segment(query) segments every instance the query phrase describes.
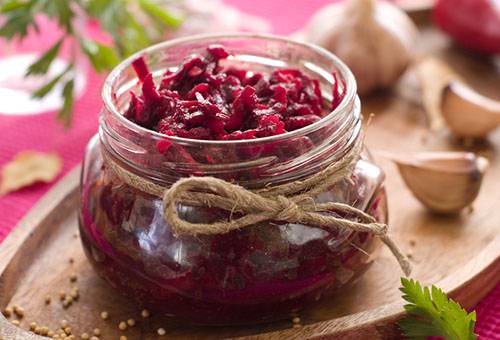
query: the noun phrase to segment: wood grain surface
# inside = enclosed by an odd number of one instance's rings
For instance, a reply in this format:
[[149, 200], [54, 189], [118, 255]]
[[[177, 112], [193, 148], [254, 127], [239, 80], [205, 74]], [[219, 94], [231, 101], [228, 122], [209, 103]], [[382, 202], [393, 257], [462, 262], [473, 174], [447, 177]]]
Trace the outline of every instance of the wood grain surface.
[[[77, 336], [84, 332], [91, 333], [97, 326], [102, 332], [101, 339], [118, 339], [121, 334], [131, 339], [157, 339], [156, 329], [163, 326], [167, 333], [162, 339], [215, 339], [241, 337], [257, 339], [304, 339], [308, 338], [349, 339], [389, 339], [398, 334], [393, 322], [403, 315], [403, 303], [398, 290], [401, 273], [396, 262], [385, 248], [381, 248], [374, 254], [375, 262], [362, 278], [337, 298], [322, 302], [300, 314], [302, 327], [293, 329], [290, 320], [263, 325], [239, 327], [198, 327], [180, 323], [158, 315], [142, 320], [139, 307], [119, 295], [96, 276], [85, 258], [77, 233], [78, 176], [80, 169], [75, 169], [37, 204], [0, 246], [0, 308], [17, 303], [27, 311], [18, 328], [0, 315], [0, 336], [4, 339], [42, 339], [27, 331], [29, 323], [35, 321], [52, 329], [59, 329], [62, 318], [67, 320]], [[363, 112], [376, 114], [367, 131], [367, 144], [378, 162], [386, 172], [390, 215], [390, 233], [409, 255], [414, 266], [413, 276], [426, 284], [437, 284], [466, 307], [471, 307], [500, 281], [500, 161], [497, 156], [500, 145], [500, 131], [495, 132], [485, 141], [466, 148], [445, 130], [431, 133], [427, 128], [426, 118], [419, 101], [418, 85], [411, 70], [394, 90], [378, 93], [363, 100]], [[488, 158], [492, 164], [484, 179], [483, 187], [472, 209], [455, 216], [438, 216], [427, 212], [404, 185], [394, 164], [378, 155], [385, 151], [406, 153], [416, 151], [465, 149], [476, 152]], [[431, 29], [425, 29], [422, 34], [421, 54], [430, 53], [443, 59], [459, 72], [472, 86], [490, 97], [500, 99], [500, 66], [490, 60], [472, 55], [455, 47], [441, 34]], [[79, 287], [80, 299], [67, 309], [63, 308], [58, 298], [59, 292], [63, 290], [68, 293], [73, 286]], [[123, 332], [118, 330], [118, 323], [129, 318], [137, 319], [137, 325]], [[104, 322], [99, 315], [105, 309], [111, 317]], [[69, 278], [72, 273], [78, 274], [77, 282], [71, 283]], [[45, 305], [44, 299], [47, 294], [52, 297], [51, 305]], [[69, 258], [74, 258], [74, 264], [69, 263]]]

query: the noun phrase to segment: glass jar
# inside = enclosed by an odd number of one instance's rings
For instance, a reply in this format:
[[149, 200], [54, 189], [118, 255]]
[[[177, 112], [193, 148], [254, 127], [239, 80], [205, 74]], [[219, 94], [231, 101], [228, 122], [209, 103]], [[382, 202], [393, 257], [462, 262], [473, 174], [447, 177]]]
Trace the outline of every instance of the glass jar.
[[[121, 292], [153, 310], [201, 324], [227, 324], [263, 322], [287, 317], [310, 304], [340, 291], [367, 269], [374, 244], [372, 234], [337, 228], [329, 228], [278, 221], [269, 221], [223, 234], [174, 237], [170, 224], [164, 221], [162, 199], [127, 184], [118, 176], [109, 163], [166, 188], [185, 176], [212, 176], [236, 183], [250, 189], [296, 181], [312, 175], [347, 154], [361, 137], [360, 105], [353, 76], [347, 67], [333, 55], [318, 47], [272, 36], [240, 35], [201, 36], [169, 41], [147, 49], [121, 63], [107, 78], [103, 91], [104, 106], [101, 116], [99, 134], [90, 141], [84, 161], [81, 185], [80, 231], [86, 254], [99, 275]], [[142, 55], [155, 75], [160, 76], [167, 69], [174, 69], [189, 54], [203, 51], [208, 44], [221, 43], [234, 55], [225, 62], [249, 69], [268, 72], [275, 68], [296, 68], [319, 80], [325, 99], [330, 102], [335, 72], [345, 96], [336, 109], [317, 122], [298, 130], [280, 135], [251, 140], [223, 141], [194, 140], [168, 136], [142, 128], [122, 117], [130, 97], [129, 92], [138, 89], [138, 81], [131, 66], [132, 61]], [[364, 152], [349, 176], [315, 197], [315, 202], [343, 202], [369, 213], [381, 222], [385, 222], [387, 213], [383, 174]], [[208, 222], [231, 217], [229, 213], [214, 208], [187, 206], [177, 206], [181, 217], [193, 223]]]

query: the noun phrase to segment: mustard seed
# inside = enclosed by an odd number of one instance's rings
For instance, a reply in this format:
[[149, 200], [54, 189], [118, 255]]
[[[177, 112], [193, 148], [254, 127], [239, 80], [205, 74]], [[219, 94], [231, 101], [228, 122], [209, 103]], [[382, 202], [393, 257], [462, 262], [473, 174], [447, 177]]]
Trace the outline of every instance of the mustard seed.
[[61, 330], [64, 331], [64, 327], [65, 328], [69, 326], [69, 324], [67, 320], [63, 319], [62, 321], [61, 319]]
[[47, 305], [51, 303], [51, 296], [49, 295], [48, 294], [45, 298], [45, 304]]
[[127, 340], [127, 337], [123, 335], [121, 336], [120, 336], [119, 340]]
[[77, 280], [77, 275], [73, 273], [70, 275], [70, 282], [76, 282]]
[[56, 333], [56, 334], [53, 335], [54, 340], [55, 339], [59, 339], [60, 337], [60, 335]]
[[157, 335], [163, 336], [167, 333], [166, 332], [164, 328], [158, 328], [157, 333], [159, 334]]
[[135, 320], [133, 319], [128, 319], [127, 322], [128, 326], [132, 327], [135, 326]]
[[141, 316], [144, 318], [148, 318], [150, 316], [150, 312], [146, 309], [144, 309], [143, 311], [142, 309]]
[[54, 331], [50, 330], [49, 329], [47, 336], [52, 337], [55, 335]]
[[299, 324], [301, 321], [302, 320], [298, 317], [294, 317], [292, 320], [293, 323], [295, 324]]
[[100, 340], [99, 337], [93, 336], [89, 339], [92, 340]]
[[107, 320], [109, 316], [109, 313], [106, 311], [102, 311], [100, 315], [100, 316], [103, 320]]
[[118, 326], [119, 329], [122, 330], [122, 331], [127, 329], [127, 323], [123, 321], [121, 321]]
[[35, 327], [34, 331], [32, 331], [36, 334], [40, 334], [41, 330], [41, 327], [37, 327], [39, 326]]
[[61, 290], [59, 293], [60, 300], [62, 301], [64, 300], [66, 296], [66, 292]]
[[72, 340], [76, 340], [76, 339], [75, 335], [70, 335], [65, 339]]
[[93, 331], [93, 333], [94, 335], [99, 336], [101, 335], [101, 330], [99, 328], [95, 328]]
[[67, 335], [71, 335], [72, 331], [71, 327], [66, 327], [65, 326], [64, 331]]
[[35, 322], [31, 322], [29, 326], [29, 328], [32, 332], [33, 331], [37, 328], [37, 323]]
[[88, 340], [90, 338], [88, 334], [86, 333], [82, 333], [81, 336], [80, 336], [82, 340]]
[[40, 328], [40, 335], [46, 336], [47, 335], [49, 331], [47, 327], [44, 326]]
[[73, 291], [70, 293], [70, 297], [75, 300], [79, 298], [79, 293], [77, 291]]
[[20, 324], [19, 320], [13, 320], [10, 322], [14, 325], [19, 326]]
[[13, 308], [14, 313], [19, 317], [17, 318], [23, 318], [24, 316], [24, 310], [23, 308], [16, 305], [14, 305]]
[[3, 312], [4, 316], [7, 318], [8, 318], [12, 315], [13, 311], [12, 307], [6, 307]]

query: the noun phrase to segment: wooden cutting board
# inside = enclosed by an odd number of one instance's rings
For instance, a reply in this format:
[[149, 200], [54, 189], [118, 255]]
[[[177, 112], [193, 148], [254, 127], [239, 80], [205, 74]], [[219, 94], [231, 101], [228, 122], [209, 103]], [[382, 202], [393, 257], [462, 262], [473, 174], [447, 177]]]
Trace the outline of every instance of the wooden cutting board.
[[[55, 330], [63, 319], [69, 321], [73, 334], [90, 333], [97, 327], [102, 331], [101, 339], [118, 339], [121, 334], [131, 339], [157, 339], [156, 329], [163, 327], [167, 334], [161, 339], [217, 339], [229, 337], [249, 337], [255, 339], [303, 339], [317, 337], [333, 339], [383, 339], [392, 337], [398, 332], [393, 322], [403, 315], [403, 303], [398, 290], [401, 273], [396, 262], [385, 248], [380, 248], [375, 255], [375, 263], [361, 279], [337, 298], [326, 301], [300, 314], [302, 328], [293, 328], [290, 320], [257, 326], [219, 327], [198, 327], [180, 323], [159, 315], [143, 320], [140, 315], [141, 309], [132, 302], [122, 297], [97, 277], [84, 256], [77, 232], [78, 186], [79, 169], [75, 169], [46, 195], [19, 224], [0, 246], [0, 309], [15, 303], [26, 310], [19, 328], [0, 315], [0, 336], [4, 339], [42, 339], [26, 330], [32, 321]], [[414, 266], [413, 276], [426, 284], [437, 284], [466, 307], [472, 307], [500, 281], [500, 162], [498, 151], [500, 144], [500, 130], [491, 135], [488, 140], [468, 149], [487, 157], [491, 162], [481, 191], [471, 210], [452, 217], [436, 216], [426, 211], [405, 187], [394, 165], [387, 160], [377, 156], [380, 151], [405, 152], [424, 150], [461, 150], [465, 149], [445, 131], [430, 133], [426, 127], [426, 120], [418, 99], [418, 91], [411, 71], [394, 91], [377, 94], [363, 101], [363, 113], [376, 113], [367, 133], [367, 143], [379, 163], [386, 172], [390, 214], [390, 233], [408, 254]], [[441, 34], [431, 29], [424, 29], [422, 36], [422, 50], [443, 58], [473, 86], [485, 95], [500, 99], [500, 66], [456, 48]], [[73, 286], [79, 287], [80, 299], [67, 309], [63, 308], [58, 298], [61, 289], [68, 293]], [[133, 317], [138, 323], [124, 332], [118, 330], [118, 323]], [[101, 320], [100, 313], [105, 310], [110, 314], [109, 320]], [[69, 280], [71, 273], [77, 273], [77, 281], [73, 283]], [[53, 298], [48, 306], [44, 301], [46, 294]]]

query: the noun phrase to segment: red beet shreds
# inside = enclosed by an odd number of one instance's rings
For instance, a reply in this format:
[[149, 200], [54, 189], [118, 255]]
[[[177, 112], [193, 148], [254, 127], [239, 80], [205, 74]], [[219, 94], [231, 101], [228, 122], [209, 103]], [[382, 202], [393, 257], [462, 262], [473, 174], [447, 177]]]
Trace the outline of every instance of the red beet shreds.
[[[153, 78], [142, 58], [137, 59], [132, 65], [142, 83], [142, 95], [131, 94], [130, 104], [124, 116], [142, 127], [168, 135], [194, 139], [219, 140], [251, 139], [281, 134], [304, 127], [320, 120], [327, 111], [321, 93], [318, 80], [312, 79], [297, 69], [277, 69], [267, 74], [229, 67], [221, 67], [219, 62], [230, 55], [222, 45], [209, 45], [203, 55], [195, 54], [186, 59], [175, 72], [167, 71], [163, 76], [159, 87], [154, 83]], [[336, 74], [333, 75], [335, 80], [331, 110], [338, 106], [344, 95], [340, 90]]]

